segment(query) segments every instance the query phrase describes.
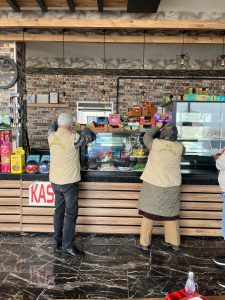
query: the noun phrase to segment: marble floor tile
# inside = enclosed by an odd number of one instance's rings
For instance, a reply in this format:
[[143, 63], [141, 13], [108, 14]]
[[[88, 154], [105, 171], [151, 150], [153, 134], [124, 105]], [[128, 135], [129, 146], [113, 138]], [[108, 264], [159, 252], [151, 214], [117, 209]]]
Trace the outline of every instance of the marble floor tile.
[[90, 299], [94, 298], [107, 299], [113, 299], [126, 298], [128, 297], [127, 280], [127, 276], [118, 276], [114, 277], [106, 275], [96, 275], [86, 274], [85, 276], [81, 275], [76, 279], [66, 274], [61, 274], [55, 278], [55, 285], [49, 286], [49, 289], [43, 292], [43, 295], [47, 295], [53, 299], [61, 297], [70, 298], [83, 298]]
[[[186, 281], [186, 276], [170, 276], [172, 277], [166, 276], [128, 276], [128, 281], [129, 297], [133, 297], [137, 298], [142, 297], [162, 297], [166, 294], [178, 290], [183, 289]], [[197, 290], [200, 294], [205, 295], [225, 295], [224, 289], [218, 286], [217, 282], [219, 278], [213, 274], [209, 273], [207, 277], [205, 276], [200, 276], [196, 278], [197, 286]]]
[[137, 236], [135, 235], [116, 235], [96, 234], [84, 234], [82, 235], [78, 234], [76, 238], [76, 241], [78, 241], [78, 243], [84, 243], [87, 245], [134, 245], [136, 244]]
[[81, 259], [77, 258], [71, 259], [66, 258], [62, 255], [55, 255], [53, 238], [53, 234], [0, 234], [0, 300], [13, 299], [22, 295], [24, 300], [70, 299], [79, 298], [117, 299], [131, 297], [152, 297], [163, 296], [167, 293], [183, 288], [187, 279], [187, 275], [190, 270], [194, 272], [198, 291], [203, 294], [216, 295], [223, 295], [225, 290], [219, 287], [218, 280], [225, 279], [225, 270], [216, 266], [213, 262], [213, 257], [225, 255], [225, 242], [222, 238], [188, 237], [182, 237], [182, 245], [178, 251], [174, 251], [171, 247], [164, 246], [160, 241], [164, 238], [160, 236], [154, 236], [150, 250], [145, 252], [137, 247], [138, 236], [130, 235], [118, 235], [78, 234], [75, 239], [75, 244], [87, 254]]
[[165, 248], [161, 249], [155, 249], [151, 250], [150, 254], [149, 265], [149, 271], [148, 275], [151, 276], [166, 276], [170, 277], [175, 276], [183, 276], [187, 274], [190, 269], [190, 267], [182, 252], [183, 251], [175, 251], [171, 249], [168, 249]]
[[[204, 275], [205, 273], [206, 277], [208, 273], [215, 273], [215, 274], [224, 272], [223, 271], [223, 269], [218, 268], [213, 261], [213, 258], [216, 257], [225, 256], [225, 249], [217, 247], [218, 248], [209, 248], [206, 247], [202, 248], [184, 248], [182, 251], [185, 258], [188, 262], [191, 272], [192, 270], [195, 274]], [[225, 273], [225, 268], [224, 271]]]
[[181, 238], [181, 242], [182, 248], [186, 248], [184, 247], [191, 248], [225, 248], [225, 242], [223, 238], [221, 237], [216, 238], [212, 237], [183, 237], [185, 238]]
[[171, 276], [173, 277], [165, 276], [128, 276], [128, 297], [137, 298], [143, 297], [147, 298], [152, 297], [163, 297], [169, 292], [179, 290], [183, 288], [184, 287], [184, 283], [186, 279], [186, 276]]
[[128, 272], [133, 270], [134, 272], [146, 274], [149, 268], [149, 253], [144, 253], [134, 245], [130, 246], [122, 244], [123, 245], [110, 245], [94, 245], [93, 246], [87, 245], [85, 249], [86, 254], [81, 264], [80, 271], [81, 274], [87, 272], [95, 274], [101, 273], [108, 274], [113, 274], [114, 276], [124, 274]]

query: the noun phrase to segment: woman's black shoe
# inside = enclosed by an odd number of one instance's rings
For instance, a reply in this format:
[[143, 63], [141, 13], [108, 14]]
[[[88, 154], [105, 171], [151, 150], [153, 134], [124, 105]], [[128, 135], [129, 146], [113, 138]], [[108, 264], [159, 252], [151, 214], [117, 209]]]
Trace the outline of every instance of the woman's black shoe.
[[74, 247], [63, 250], [63, 254], [69, 257], [80, 257], [80, 258], [85, 256], [85, 253], [82, 251], [78, 249], [74, 246]]
[[141, 242], [137, 242], [136, 245], [139, 249], [144, 250], [142, 251], [150, 252], [150, 246], [145, 246], [141, 244], [139, 243]]

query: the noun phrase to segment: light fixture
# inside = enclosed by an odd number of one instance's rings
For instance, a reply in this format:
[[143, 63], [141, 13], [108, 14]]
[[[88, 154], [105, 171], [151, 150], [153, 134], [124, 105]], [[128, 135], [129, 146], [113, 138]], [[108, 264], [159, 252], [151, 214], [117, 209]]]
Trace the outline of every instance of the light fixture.
[[185, 31], [182, 30], [182, 50], [180, 55], [176, 55], [176, 61], [177, 69], [186, 69], [190, 68], [189, 61], [189, 55], [186, 53], [184, 53], [184, 39]]
[[106, 35], [106, 29], [103, 29], [103, 85], [102, 94], [101, 101], [107, 101], [108, 99], [108, 98], [105, 88], [105, 80], [104, 76], [106, 63], [106, 41], [105, 43]]
[[146, 32], [148, 31], [144, 30], [143, 31], [143, 45], [142, 60], [142, 68], [144, 71], [145, 67], [145, 53], [146, 39]]
[[225, 61], [224, 46], [225, 32], [222, 32], [223, 40], [222, 50], [222, 54], [218, 56], [217, 55], [216, 63], [216, 67], [219, 68], [225, 68]]
[[65, 102], [66, 93], [65, 90], [65, 84], [66, 84], [64, 76], [65, 60], [65, 29], [62, 29], [62, 87], [63, 85], [62, 94], [62, 98], [63, 96], [62, 102]]

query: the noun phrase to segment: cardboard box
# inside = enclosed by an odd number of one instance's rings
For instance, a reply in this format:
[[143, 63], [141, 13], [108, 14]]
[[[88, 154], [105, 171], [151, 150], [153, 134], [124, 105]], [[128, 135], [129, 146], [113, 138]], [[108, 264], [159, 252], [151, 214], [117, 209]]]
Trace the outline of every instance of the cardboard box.
[[11, 149], [11, 145], [9, 144], [4, 144], [6, 145], [1, 145], [0, 151], [1, 161], [1, 172], [4, 173], [10, 173], [10, 159]]
[[120, 124], [120, 114], [109, 114], [109, 125], [114, 126], [119, 126]]
[[12, 155], [11, 153], [11, 173], [14, 174], [20, 174], [24, 172], [25, 166], [25, 152], [22, 147], [18, 147]]
[[156, 124], [156, 120], [155, 117], [147, 117], [141, 116], [140, 119], [140, 125], [154, 125]]
[[148, 107], [150, 108], [144, 109], [142, 111], [142, 116], [153, 117], [156, 112], [157, 112], [157, 108], [153, 107]]
[[141, 108], [137, 107], [134, 107], [132, 108], [128, 108], [128, 116], [141, 116], [141, 111], [142, 113]]

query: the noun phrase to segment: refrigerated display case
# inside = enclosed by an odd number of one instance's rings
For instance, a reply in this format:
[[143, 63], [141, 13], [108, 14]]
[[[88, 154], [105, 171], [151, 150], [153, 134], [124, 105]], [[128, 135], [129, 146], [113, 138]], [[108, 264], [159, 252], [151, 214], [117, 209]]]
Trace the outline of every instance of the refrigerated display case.
[[173, 117], [173, 123], [178, 127], [178, 139], [183, 143], [186, 148], [186, 153], [181, 162], [182, 168], [207, 168], [205, 169], [215, 168], [215, 163], [213, 159], [214, 155], [221, 149], [225, 147], [225, 102], [187, 101], [173, 101], [169, 104]]
[[81, 162], [82, 170], [86, 170], [93, 171], [97, 170], [100, 171], [108, 171], [131, 172], [141, 172], [144, 168], [147, 161], [148, 153], [147, 149], [143, 143], [143, 137], [144, 133], [124, 132], [97, 132], [96, 135], [96, 140], [85, 147], [81, 151]]

